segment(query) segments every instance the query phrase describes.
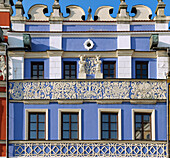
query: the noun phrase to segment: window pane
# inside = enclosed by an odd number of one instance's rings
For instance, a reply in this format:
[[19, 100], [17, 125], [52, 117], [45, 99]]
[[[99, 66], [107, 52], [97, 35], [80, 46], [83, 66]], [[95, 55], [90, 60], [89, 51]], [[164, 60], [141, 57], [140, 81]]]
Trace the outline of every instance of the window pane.
[[39, 131], [38, 133], [39, 139], [45, 139], [45, 132], [43, 131]]
[[37, 65], [33, 65], [33, 70], [37, 70]]
[[37, 71], [33, 71], [33, 75], [37, 75]]
[[37, 114], [30, 114], [30, 122], [37, 122], [36, 115]]
[[140, 123], [136, 123], [135, 126], [136, 130], [142, 130], [142, 124]]
[[43, 65], [39, 65], [39, 70], [43, 70]]
[[108, 122], [109, 121], [108, 114], [102, 114], [102, 122]]
[[142, 73], [144, 75], [148, 74], [147, 73], [147, 70], [143, 70]]
[[111, 139], [117, 139], [117, 131], [111, 131]]
[[43, 71], [39, 71], [39, 76], [43, 76]]
[[71, 139], [78, 139], [77, 131], [71, 131]]
[[108, 74], [108, 70], [104, 70], [104, 74]]
[[36, 139], [36, 131], [30, 131], [30, 139]]
[[69, 114], [63, 114], [63, 122], [69, 122]]
[[63, 130], [69, 130], [69, 123], [63, 123]]
[[71, 75], [75, 75], [75, 70], [72, 70], [71, 73]]
[[144, 131], [147, 131], [151, 129], [150, 127], [150, 123], [144, 123]]
[[136, 115], [135, 118], [135, 122], [142, 122], [142, 119], [141, 115]]
[[66, 70], [65, 73], [65, 75], [69, 75], [69, 71]]
[[137, 69], [141, 69], [141, 65], [137, 64]]
[[117, 130], [117, 123], [111, 123], [110, 125], [110, 129], [113, 130]]
[[150, 115], [144, 115], [143, 118], [144, 122], [150, 122]]
[[35, 79], [39, 78], [36, 76], [31, 77], [34, 79]]
[[112, 115], [114, 114], [110, 115], [110, 122], [117, 122], [117, 115]]
[[75, 79], [75, 76], [71, 76], [71, 79]]
[[151, 139], [151, 135], [150, 132], [144, 132], [144, 139], [146, 140], [150, 140]]
[[38, 124], [34, 123], [30, 123], [30, 130], [36, 130], [37, 127], [35, 126]]
[[75, 69], [75, 65], [71, 65], [71, 69]]
[[39, 118], [38, 121], [41, 122], [45, 122], [45, 115], [43, 114], [39, 114]]
[[71, 114], [71, 122], [77, 122], [77, 114]]
[[63, 139], [69, 139], [69, 131], [63, 131]]
[[102, 131], [102, 139], [109, 139], [109, 131]]
[[114, 69], [114, 64], [111, 64], [110, 67], [110, 69]]
[[137, 75], [140, 75], [141, 71], [139, 70], [137, 70]]
[[142, 65], [142, 69], [147, 69], [147, 65]]
[[71, 123], [71, 130], [77, 130], [77, 123]]
[[109, 130], [109, 123], [102, 123], [102, 130]]
[[38, 127], [40, 131], [41, 130], [45, 130], [45, 123], [39, 123], [39, 125], [38, 126], [40, 127]]
[[104, 64], [104, 69], [108, 69], [108, 65], [106, 64]]
[[69, 69], [69, 65], [65, 65], [65, 69]]
[[142, 131], [136, 131], [136, 139], [142, 139]]

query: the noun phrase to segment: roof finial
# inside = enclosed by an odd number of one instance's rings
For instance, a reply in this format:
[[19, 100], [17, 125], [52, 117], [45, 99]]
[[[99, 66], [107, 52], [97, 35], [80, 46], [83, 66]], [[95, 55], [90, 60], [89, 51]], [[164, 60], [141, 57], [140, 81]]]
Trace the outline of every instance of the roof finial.
[[163, 0], [156, 0], [159, 2], [163, 2]]
[[92, 10], [89, 6], [88, 13], [87, 21], [93, 21], [91, 13], [92, 11]]
[[92, 10], [89, 5], [88, 13], [91, 14]]

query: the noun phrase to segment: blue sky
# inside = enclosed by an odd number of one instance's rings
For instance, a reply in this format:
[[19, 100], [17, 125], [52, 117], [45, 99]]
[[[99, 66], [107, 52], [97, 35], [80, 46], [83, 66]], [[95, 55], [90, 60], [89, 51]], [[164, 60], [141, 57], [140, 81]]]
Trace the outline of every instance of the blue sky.
[[[114, 10], [112, 15], [114, 18], [117, 14], [120, 2], [120, 0], [61, 0], [59, 1], [61, 8], [61, 12], [62, 12], [64, 16], [68, 16], [66, 13], [66, 6], [71, 5], [77, 5], [83, 8], [87, 17], [87, 11], [89, 7], [89, 5], [92, 9], [92, 13], [93, 15], [95, 11], [98, 7], [103, 6], [110, 6], [114, 7]], [[155, 16], [155, 12], [157, 4], [158, 3], [157, 0], [126, 0], [126, 2], [128, 6], [128, 12], [130, 13], [133, 5], [142, 4], [147, 6], [150, 7], [153, 13], [153, 16]], [[49, 13], [45, 15], [49, 16], [52, 11], [52, 6], [54, 2], [54, 0], [23, 0], [23, 5], [25, 10], [26, 16], [30, 7], [35, 4], [44, 4], [48, 6], [48, 9]], [[165, 11], [165, 15], [166, 15], [170, 16], [170, 0], [164, 0], [164, 2], [166, 5]], [[17, 0], [14, 0], [14, 4], [15, 4]], [[14, 12], [15, 15], [15, 9], [13, 6]], [[132, 15], [131, 13], [130, 15]]]

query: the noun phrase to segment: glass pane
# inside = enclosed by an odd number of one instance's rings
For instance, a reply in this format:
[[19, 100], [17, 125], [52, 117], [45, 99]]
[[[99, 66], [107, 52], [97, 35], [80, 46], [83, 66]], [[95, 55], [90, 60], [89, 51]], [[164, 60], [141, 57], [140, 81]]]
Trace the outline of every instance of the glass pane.
[[147, 70], [143, 70], [142, 73], [142, 74], [146, 75], [147, 74]]
[[34, 76], [31, 78], [36, 79], [37, 79], [37, 76]]
[[75, 69], [75, 65], [71, 65], [71, 69]]
[[77, 122], [77, 114], [71, 114], [71, 122]]
[[77, 123], [71, 123], [71, 130], [77, 130]]
[[108, 114], [102, 114], [102, 122], [109, 122], [109, 119]]
[[147, 69], [147, 65], [142, 65], [142, 69]]
[[39, 71], [39, 76], [43, 76], [43, 71]]
[[36, 139], [36, 131], [30, 131], [30, 139]]
[[33, 75], [37, 75], [37, 71], [33, 71]]
[[146, 140], [150, 140], [151, 139], [151, 135], [150, 132], [144, 132], [144, 139]]
[[143, 118], [144, 122], [150, 122], [150, 115], [144, 115]]
[[108, 69], [108, 64], [104, 64], [104, 69]]
[[71, 76], [71, 79], [75, 79], [75, 76]]
[[39, 65], [39, 70], [43, 70], [43, 65]]
[[117, 139], [117, 131], [111, 131], [111, 139]]
[[73, 71], [75, 70], [71, 71], [71, 75], [75, 75], [75, 71]]
[[38, 121], [41, 122], [45, 122], [45, 114], [39, 114], [39, 118]]
[[110, 129], [113, 130], [117, 130], [117, 123], [111, 123], [110, 125]]
[[39, 76], [39, 79], [43, 79], [44, 77], [43, 76]]
[[104, 74], [108, 74], [108, 70], [104, 70]]
[[141, 71], [139, 70], [137, 70], [137, 75], [140, 75]]
[[63, 130], [69, 130], [69, 123], [63, 123]]
[[39, 131], [38, 133], [39, 139], [45, 139], [45, 132], [43, 131]]
[[37, 122], [37, 119], [36, 114], [30, 114], [30, 122]]
[[37, 70], [37, 65], [33, 65], [33, 70]]
[[40, 127], [38, 127], [40, 131], [41, 130], [45, 130], [45, 123], [39, 123], [39, 125], [38, 126]]
[[63, 114], [63, 122], [69, 122], [69, 114]]
[[108, 78], [108, 75], [104, 75], [104, 78]]
[[102, 131], [102, 139], [109, 139], [109, 132], [107, 131]]
[[63, 131], [63, 139], [69, 139], [69, 131]]
[[135, 129], [138, 130], [142, 130], [142, 124], [140, 123], [136, 123], [135, 125]]
[[143, 75], [142, 76], [143, 79], [147, 79], [147, 76]]
[[114, 74], [114, 70], [110, 70], [110, 74]]
[[65, 71], [65, 75], [69, 75], [69, 71]]
[[142, 122], [142, 118], [141, 115], [135, 115], [135, 122]]
[[136, 131], [135, 135], [136, 137], [136, 139], [142, 139], [142, 132], [140, 131]]
[[140, 75], [136, 75], [138, 76], [135, 78], [140, 79], [141, 78]]
[[65, 76], [65, 79], [69, 79], [70, 77], [69, 76]]
[[69, 65], [65, 65], [65, 69], [69, 69]]
[[141, 65], [137, 65], [137, 69], [140, 69], [141, 67]]
[[78, 139], [78, 136], [77, 131], [71, 131], [71, 139]]
[[111, 64], [110, 67], [110, 69], [114, 69], [114, 64]]
[[102, 123], [102, 130], [109, 130], [109, 123]]
[[30, 123], [30, 130], [36, 130], [36, 125], [38, 124], [34, 123]]
[[150, 123], [144, 123], [144, 128], [143, 126], [144, 130], [145, 131], [151, 130], [150, 129]]
[[117, 115], [112, 115], [114, 114], [110, 115], [110, 122], [117, 122]]

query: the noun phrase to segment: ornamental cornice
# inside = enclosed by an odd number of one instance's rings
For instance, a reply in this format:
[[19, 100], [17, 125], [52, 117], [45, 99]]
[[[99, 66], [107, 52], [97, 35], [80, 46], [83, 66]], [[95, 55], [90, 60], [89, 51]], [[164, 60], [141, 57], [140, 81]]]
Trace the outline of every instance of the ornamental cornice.
[[49, 57], [58, 56], [62, 56], [64, 51], [62, 50], [51, 50], [47, 51], [47, 53]]
[[116, 51], [118, 57], [119, 56], [132, 56], [135, 50], [129, 49], [120, 49]]

